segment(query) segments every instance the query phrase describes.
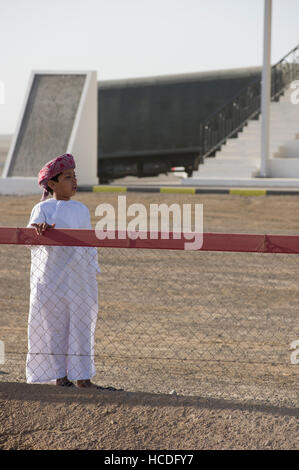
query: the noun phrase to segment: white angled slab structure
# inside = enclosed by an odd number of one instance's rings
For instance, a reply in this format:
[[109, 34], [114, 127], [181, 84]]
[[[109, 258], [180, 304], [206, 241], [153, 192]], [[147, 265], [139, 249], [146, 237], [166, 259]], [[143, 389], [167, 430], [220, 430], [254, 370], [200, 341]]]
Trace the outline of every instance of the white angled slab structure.
[[98, 183], [97, 170], [97, 76], [95, 71], [34, 71], [31, 75], [16, 131], [13, 137], [0, 182], [0, 194], [30, 194], [42, 192], [37, 183], [38, 170], [48, 161], [63, 153], [71, 153], [75, 156], [78, 185], [93, 185]]

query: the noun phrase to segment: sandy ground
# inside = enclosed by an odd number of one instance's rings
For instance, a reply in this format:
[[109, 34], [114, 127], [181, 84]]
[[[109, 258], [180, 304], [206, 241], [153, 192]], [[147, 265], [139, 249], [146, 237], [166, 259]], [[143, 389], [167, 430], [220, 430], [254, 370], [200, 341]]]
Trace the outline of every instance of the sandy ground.
[[[102, 270], [99, 280], [100, 311], [96, 335], [96, 356], [97, 374], [94, 379], [97, 384], [121, 387], [126, 391], [114, 393], [73, 389], [59, 389], [52, 385], [30, 385], [25, 383], [26, 330], [28, 309], [30, 253], [26, 247], [1, 246], [0, 339], [5, 342], [5, 364], [0, 365], [0, 449], [298, 449], [298, 366], [290, 364], [290, 343], [298, 338], [299, 265], [297, 255], [263, 255], [253, 254], [104, 249], [99, 249], [99, 259]], [[252, 197], [221, 195], [179, 195], [127, 193], [127, 205], [137, 201], [147, 207], [152, 203], [204, 204], [204, 232], [299, 234], [299, 220], [296, 216], [299, 197], [264, 196]], [[0, 197], [0, 226], [26, 226], [32, 206], [39, 200], [36, 196], [28, 197]], [[95, 207], [105, 201], [116, 207], [118, 194], [80, 193], [75, 197], [90, 208], [93, 226], [97, 221]]]

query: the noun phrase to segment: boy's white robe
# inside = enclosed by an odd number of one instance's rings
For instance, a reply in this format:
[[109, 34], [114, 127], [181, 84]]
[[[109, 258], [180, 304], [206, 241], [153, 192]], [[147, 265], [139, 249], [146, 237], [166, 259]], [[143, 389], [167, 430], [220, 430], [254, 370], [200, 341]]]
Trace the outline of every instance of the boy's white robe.
[[[95, 375], [94, 356], [94, 335], [98, 312], [98, 288], [96, 274], [100, 271], [97, 259], [97, 249], [89, 247], [31, 246], [30, 305], [28, 327], [28, 351], [26, 365], [26, 372], [27, 382], [48, 382], [66, 376], [71, 380], [88, 379]], [[32, 211], [28, 227], [33, 223], [41, 223], [56, 224], [55, 228], [91, 229], [90, 215], [87, 206], [77, 201], [58, 201], [52, 198], [35, 205]]]

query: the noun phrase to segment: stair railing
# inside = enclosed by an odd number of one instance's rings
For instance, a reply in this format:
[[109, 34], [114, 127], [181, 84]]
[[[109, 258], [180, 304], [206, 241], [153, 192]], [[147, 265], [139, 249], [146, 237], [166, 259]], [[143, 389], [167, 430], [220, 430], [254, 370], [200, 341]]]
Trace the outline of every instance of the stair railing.
[[[201, 148], [199, 161], [203, 163], [204, 159], [214, 155], [218, 151], [228, 138], [237, 137], [238, 133], [245, 127], [250, 119], [258, 119], [261, 109], [261, 78], [253, 80], [224, 105], [219, 108], [206, 118], [200, 125], [200, 148]], [[278, 101], [287, 86], [293, 81], [299, 77], [299, 44], [277, 63], [271, 67], [271, 101]]]

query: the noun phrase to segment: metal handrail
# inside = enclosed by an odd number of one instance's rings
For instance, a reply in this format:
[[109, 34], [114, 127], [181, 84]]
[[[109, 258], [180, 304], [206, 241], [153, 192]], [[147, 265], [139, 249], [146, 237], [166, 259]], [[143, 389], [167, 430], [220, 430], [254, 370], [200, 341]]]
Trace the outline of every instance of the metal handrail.
[[[261, 111], [261, 78], [257, 78], [248, 84], [235, 95], [228, 102], [206, 117], [204, 121], [200, 125], [200, 161], [202, 162], [217, 150], [230, 138], [240, 132], [250, 119], [257, 118]], [[283, 93], [284, 89], [295, 79], [299, 76], [299, 55], [295, 55], [299, 50], [299, 44], [271, 67], [271, 101], [278, 100]]]

